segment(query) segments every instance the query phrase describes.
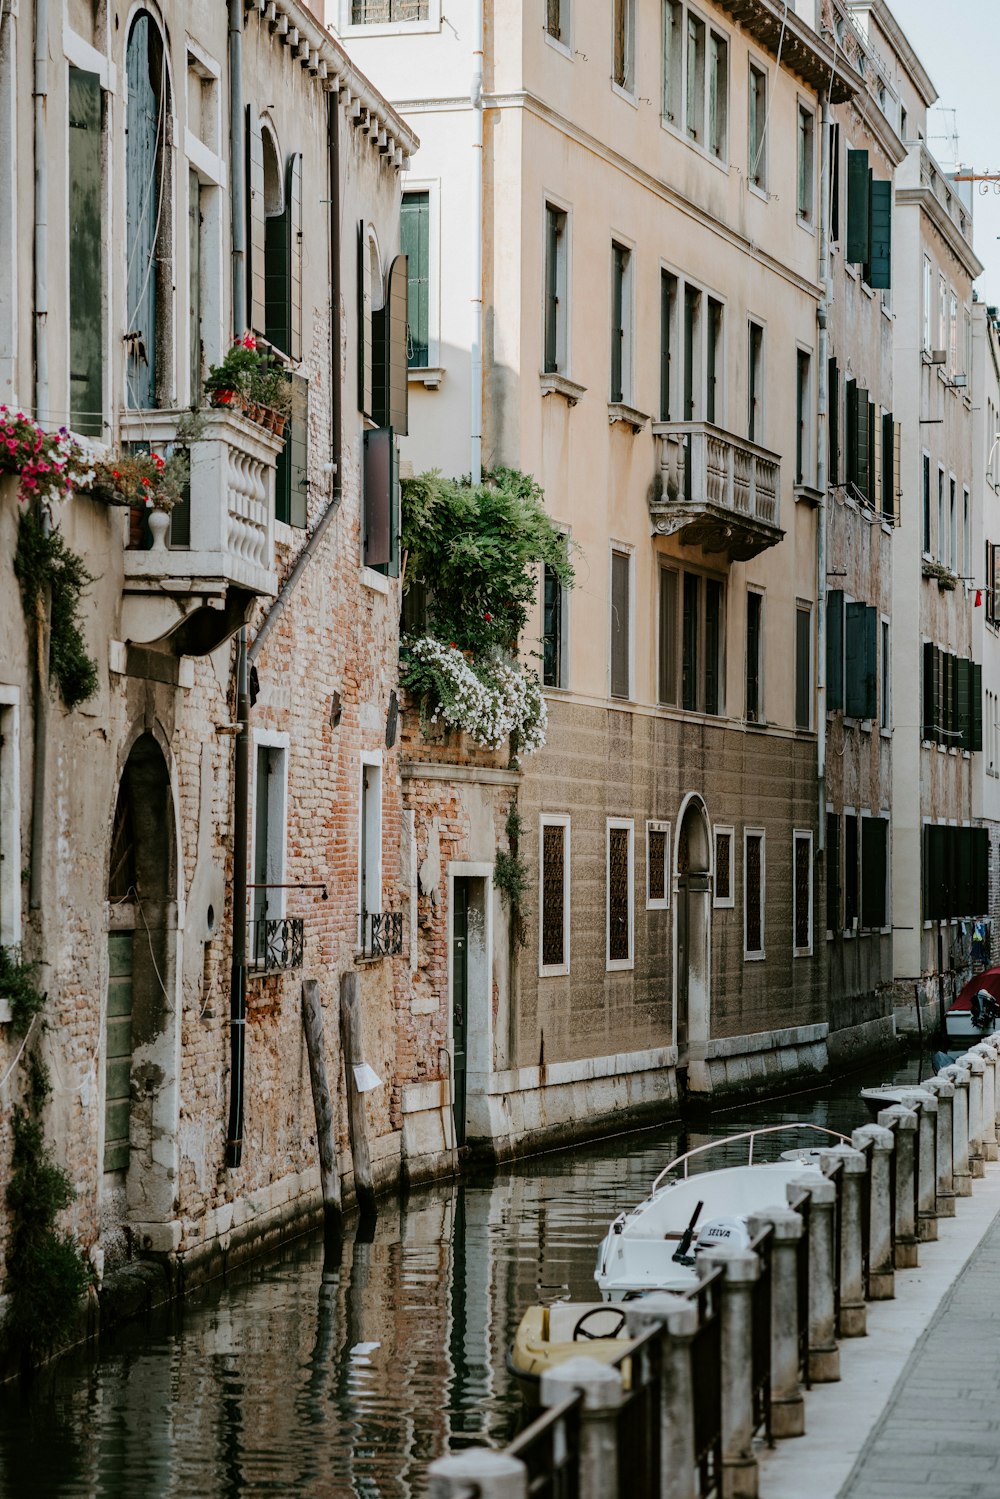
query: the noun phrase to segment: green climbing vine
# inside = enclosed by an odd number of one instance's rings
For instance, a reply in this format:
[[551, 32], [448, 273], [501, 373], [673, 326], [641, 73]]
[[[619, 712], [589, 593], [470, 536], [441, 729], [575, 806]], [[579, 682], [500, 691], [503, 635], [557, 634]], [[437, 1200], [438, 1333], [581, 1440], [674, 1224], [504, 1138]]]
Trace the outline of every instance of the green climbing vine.
[[12, 1027], [15, 1034], [21, 1036], [25, 1035], [34, 1017], [41, 1011], [48, 996], [38, 988], [36, 981], [37, 965], [23, 960], [17, 949], [0, 947], [0, 999], [8, 999], [10, 1006]]
[[529, 886], [529, 874], [527, 866], [519, 852], [519, 843], [523, 830], [523, 822], [517, 809], [516, 802], [511, 801], [504, 826], [509, 848], [497, 850], [494, 861], [494, 884], [510, 910], [512, 939], [522, 948], [527, 943], [526, 920], [528, 914], [525, 900]]
[[97, 691], [98, 679], [96, 662], [88, 656], [81, 627], [80, 601], [88, 586], [95, 580], [80, 557], [69, 548], [61, 534], [55, 530], [46, 532], [40, 519], [27, 508], [20, 516], [14, 570], [20, 584], [25, 615], [30, 629], [36, 626], [47, 588], [51, 599], [49, 671], [57, 684], [66, 707], [71, 709], [90, 698]]

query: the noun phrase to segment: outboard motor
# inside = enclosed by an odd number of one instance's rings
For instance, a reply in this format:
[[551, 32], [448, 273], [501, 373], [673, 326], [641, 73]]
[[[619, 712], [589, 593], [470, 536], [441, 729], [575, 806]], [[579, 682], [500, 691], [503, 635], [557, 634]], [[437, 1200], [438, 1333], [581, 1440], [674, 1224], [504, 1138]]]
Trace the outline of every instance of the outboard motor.
[[750, 1238], [745, 1219], [736, 1217], [719, 1217], [702, 1224], [695, 1247], [696, 1254], [708, 1249], [720, 1246], [742, 1249], [749, 1247]]

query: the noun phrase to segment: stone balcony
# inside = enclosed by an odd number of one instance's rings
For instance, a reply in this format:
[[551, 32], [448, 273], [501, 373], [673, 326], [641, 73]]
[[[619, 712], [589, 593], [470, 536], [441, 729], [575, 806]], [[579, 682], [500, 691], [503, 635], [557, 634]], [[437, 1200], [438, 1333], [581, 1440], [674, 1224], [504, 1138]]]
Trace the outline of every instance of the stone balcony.
[[[168, 528], [152, 524], [153, 545], [128, 546], [124, 552], [125, 638], [143, 642], [160, 641], [191, 620], [196, 610], [210, 609], [240, 623], [251, 598], [277, 594], [275, 547], [275, 468], [284, 440], [235, 411], [215, 409], [201, 413], [196, 436], [178, 439], [178, 424], [191, 413], [168, 410], [129, 411], [122, 414], [121, 443], [142, 443], [163, 454], [174, 444], [187, 445], [190, 456], [190, 503], [173, 511]], [[208, 638], [226, 630], [221, 617], [209, 631], [186, 629], [175, 643], [180, 650], [201, 653], [186, 637]]]
[[653, 535], [675, 536], [686, 545], [699, 546], [709, 553], [725, 553], [730, 562], [747, 560], [779, 542], [784, 534], [780, 526], [780, 456], [707, 422], [660, 422], [652, 424], [659, 448], [659, 475], [649, 504]]

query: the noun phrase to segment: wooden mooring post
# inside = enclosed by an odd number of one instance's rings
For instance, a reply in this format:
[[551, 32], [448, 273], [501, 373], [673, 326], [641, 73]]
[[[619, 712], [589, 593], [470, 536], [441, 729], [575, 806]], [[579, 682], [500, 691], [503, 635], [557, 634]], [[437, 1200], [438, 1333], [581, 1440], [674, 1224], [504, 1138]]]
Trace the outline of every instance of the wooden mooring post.
[[329, 1087], [325, 1059], [323, 1015], [317, 979], [304, 979], [302, 985], [302, 1011], [316, 1124], [316, 1132], [325, 1222], [328, 1231], [339, 1234], [342, 1228], [342, 1200], [335, 1141], [334, 1106]]
[[359, 979], [355, 971], [342, 974], [340, 990], [340, 1023], [346, 1094], [348, 1103], [348, 1120], [356, 1198], [359, 1211], [364, 1218], [376, 1215], [376, 1205], [369, 1142], [367, 1114], [363, 1094], [358, 1087], [355, 1069], [360, 1068], [364, 1061]]

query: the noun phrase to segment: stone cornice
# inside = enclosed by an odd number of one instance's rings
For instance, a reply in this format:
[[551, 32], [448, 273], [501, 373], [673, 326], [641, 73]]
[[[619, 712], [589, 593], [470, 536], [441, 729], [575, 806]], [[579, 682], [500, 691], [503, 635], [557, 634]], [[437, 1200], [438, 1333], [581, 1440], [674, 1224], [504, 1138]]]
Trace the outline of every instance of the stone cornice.
[[780, 55], [780, 63], [821, 95], [829, 88], [830, 103], [841, 103], [853, 96], [859, 85], [842, 67], [833, 49], [821, 35], [799, 18], [791, 5], [775, 0], [715, 0], [715, 4], [775, 59]]
[[918, 90], [925, 106], [930, 107], [938, 97], [937, 90], [897, 20], [883, 0], [848, 0], [848, 10], [853, 11], [869, 10]]
[[984, 267], [971, 246], [964, 238], [931, 187], [896, 189], [895, 198], [898, 206], [914, 205], [922, 208], [953, 255], [973, 281], [982, 273]]

